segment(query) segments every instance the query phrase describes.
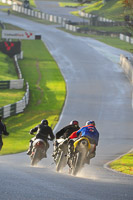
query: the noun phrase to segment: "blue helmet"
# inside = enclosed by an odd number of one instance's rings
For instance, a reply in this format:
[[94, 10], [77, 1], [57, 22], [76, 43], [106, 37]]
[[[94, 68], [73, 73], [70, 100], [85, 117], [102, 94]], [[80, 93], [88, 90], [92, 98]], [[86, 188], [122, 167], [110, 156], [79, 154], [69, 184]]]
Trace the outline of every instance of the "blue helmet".
[[95, 122], [92, 120], [90, 120], [86, 122], [86, 125], [91, 125], [95, 126]]

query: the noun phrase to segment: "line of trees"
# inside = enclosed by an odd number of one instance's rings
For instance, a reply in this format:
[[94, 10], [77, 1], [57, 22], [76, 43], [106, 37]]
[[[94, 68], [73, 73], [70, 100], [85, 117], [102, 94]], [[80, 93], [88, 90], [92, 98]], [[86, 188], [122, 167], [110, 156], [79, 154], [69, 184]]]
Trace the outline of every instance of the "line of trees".
[[133, 34], [133, 0], [123, 0], [124, 10], [124, 11], [125, 16], [124, 16], [126, 23], [127, 21], [127, 26], [129, 31], [132, 36]]

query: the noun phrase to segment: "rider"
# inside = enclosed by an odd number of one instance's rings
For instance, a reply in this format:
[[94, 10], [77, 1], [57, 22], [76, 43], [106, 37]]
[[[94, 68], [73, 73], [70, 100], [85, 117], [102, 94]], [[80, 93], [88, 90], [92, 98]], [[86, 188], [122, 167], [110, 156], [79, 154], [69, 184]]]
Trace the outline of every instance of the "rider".
[[74, 132], [69, 136], [68, 141], [69, 139], [68, 152], [68, 161], [69, 163], [69, 158], [71, 158], [73, 151], [73, 144], [75, 140], [76, 139], [82, 137], [88, 137], [91, 144], [94, 144], [94, 147], [90, 154], [88, 155], [86, 159], [86, 163], [88, 164], [90, 163], [90, 159], [94, 157], [95, 157], [96, 153], [96, 146], [98, 145], [99, 137], [99, 133], [97, 129], [96, 128], [95, 122], [92, 120], [88, 121], [87, 121], [85, 126], [81, 127], [79, 130]]
[[39, 138], [40, 139], [44, 140], [46, 142], [47, 146], [46, 152], [48, 150], [49, 146], [49, 144], [47, 140], [48, 138], [48, 136], [50, 136], [50, 140], [54, 140], [54, 136], [55, 137], [52, 130], [50, 126], [48, 126], [48, 121], [45, 119], [44, 119], [40, 122], [42, 123], [38, 125], [34, 128], [30, 130], [30, 134], [33, 135], [34, 135], [34, 132], [37, 132], [36, 136], [31, 139], [30, 142], [29, 148], [27, 152], [27, 155], [30, 155], [32, 150], [33, 145], [32, 147], [34, 141]]
[[59, 143], [58, 144], [57, 139], [61, 138], [65, 139], [69, 137], [73, 132], [79, 130], [80, 129], [79, 124], [80, 123], [76, 120], [72, 120], [69, 125], [66, 126], [60, 130], [55, 134], [56, 139], [53, 145], [54, 145], [54, 151], [52, 156], [55, 157], [57, 154], [58, 145]]
[[2, 116], [0, 116], [0, 151], [2, 149], [3, 143], [2, 138], [2, 134], [6, 135], [7, 137], [9, 134], [6, 129], [6, 125], [2, 122]]

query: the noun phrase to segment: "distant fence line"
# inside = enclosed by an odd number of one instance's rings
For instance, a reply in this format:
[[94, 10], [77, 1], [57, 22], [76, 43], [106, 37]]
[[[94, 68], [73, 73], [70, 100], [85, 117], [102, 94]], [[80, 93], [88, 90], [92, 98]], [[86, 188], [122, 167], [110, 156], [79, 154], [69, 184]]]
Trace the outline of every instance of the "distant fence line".
[[0, 0], [0, 2], [9, 4], [10, 5], [11, 5], [17, 2], [16, 0]]
[[[51, 14], [43, 13], [39, 11], [35, 11], [30, 9], [25, 8], [16, 4], [13, 4], [12, 7], [13, 10], [17, 12], [23, 13], [23, 14], [38, 18], [46, 20], [50, 22], [52, 22], [60, 24], [67, 30], [74, 32], [81, 32], [88, 31], [76, 26], [70, 22], [65, 18], [63, 18], [59, 16], [55, 16]], [[107, 23], [111, 25], [111, 24], [115, 24], [116, 25], [120, 24], [120, 22], [116, 22], [112, 20], [107, 19], [102, 17], [97, 17], [96, 16], [91, 14], [85, 13], [81, 11], [79, 11], [79, 12], [82, 17], [85, 16], [88, 18], [88, 25], [94, 25], [94, 23], [98, 23], [97, 20], [99, 21], [103, 23], [107, 22]], [[109, 33], [105, 31], [97, 32], [99, 31], [91, 31], [100, 34], [106, 35], [110, 35], [111, 37], [115, 35], [122, 39], [122, 34], [113, 33]], [[133, 39], [128, 36], [126, 36], [126, 38], [130, 38], [125, 40], [125, 41], [129, 42], [127, 41], [129, 40], [130, 43], [133, 44]], [[95, 17], [98, 19], [96, 20], [94, 19]], [[89, 20], [90, 18], [91, 20], [91, 21]]]
[[28, 9], [18, 5], [14, 4], [13, 3], [12, 8], [13, 10], [18, 12], [21, 13], [34, 17], [41, 19], [48, 20], [46, 21], [57, 23], [66, 25], [65, 24], [66, 18], [63, 18], [59, 16], [55, 16], [51, 14], [44, 13], [39, 11], [35, 11], [31, 9]]
[[[23, 112], [27, 105], [28, 105], [29, 101], [29, 85], [27, 81], [26, 83], [26, 91], [24, 97], [19, 101], [13, 104], [5, 105], [7, 106], [0, 107], [0, 115], [4, 118], [6, 118], [13, 115]], [[20, 89], [24, 87], [24, 79], [22, 79], [22, 76], [21, 71], [18, 64], [18, 60], [16, 59], [21, 58], [22, 60], [22, 52], [20, 55], [16, 55], [14, 56], [14, 60], [17, 71], [17, 72], [19, 79], [17, 80], [4, 81], [0, 81], [0, 89]]]
[[35, 11], [30, 9], [25, 8], [21, 6], [15, 4], [13, 5], [12, 6], [12, 10], [16, 11], [17, 12], [22, 13], [26, 15], [27, 15], [37, 18], [46, 20], [50, 22], [61, 24], [62, 26], [63, 27], [68, 30], [75, 32], [78, 32], [76, 31], [80, 28], [71, 24], [69, 24], [69, 21], [65, 18], [63, 18], [59, 16], [55, 16], [51, 14], [43, 13], [39, 11]]

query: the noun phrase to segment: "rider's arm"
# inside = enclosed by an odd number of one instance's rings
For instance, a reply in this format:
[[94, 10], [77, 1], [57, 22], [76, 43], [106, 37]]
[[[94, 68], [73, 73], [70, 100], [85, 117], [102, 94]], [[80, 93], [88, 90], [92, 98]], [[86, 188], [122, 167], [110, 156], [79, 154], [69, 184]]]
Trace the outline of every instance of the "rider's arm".
[[96, 146], [98, 146], [99, 136], [99, 132], [97, 130], [96, 139]]
[[50, 136], [51, 140], [54, 140], [55, 137], [51, 128], [49, 129], [51, 129], [50, 132]]
[[69, 139], [72, 139], [77, 137], [77, 131], [73, 132], [69, 137]]
[[75, 138], [79, 136], [82, 130], [82, 128], [80, 129], [79, 130], [72, 133], [69, 137], [71, 139]]
[[63, 135], [65, 131], [64, 128], [62, 129], [56, 133], [56, 139], [58, 139]]
[[32, 133], [37, 132], [38, 128], [38, 126], [36, 126], [36, 127], [30, 130], [30, 134], [34, 134]]

